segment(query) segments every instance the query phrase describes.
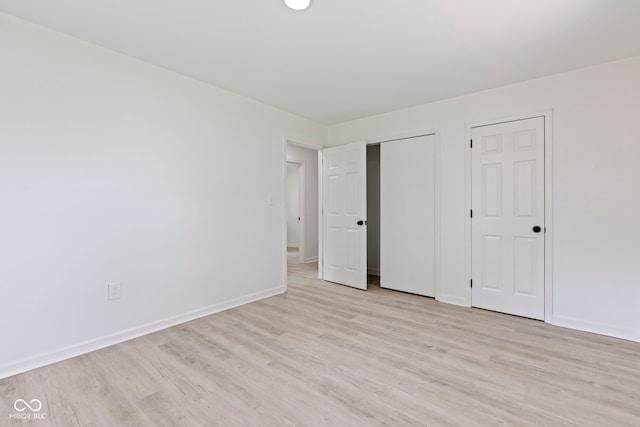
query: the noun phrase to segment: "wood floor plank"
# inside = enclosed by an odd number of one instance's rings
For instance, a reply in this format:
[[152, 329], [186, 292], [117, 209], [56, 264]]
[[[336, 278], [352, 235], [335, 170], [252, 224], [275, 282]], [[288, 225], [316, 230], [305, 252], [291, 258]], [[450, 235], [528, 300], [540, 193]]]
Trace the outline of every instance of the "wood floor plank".
[[[433, 299], [382, 289], [374, 276], [367, 292], [317, 280], [317, 264], [300, 264], [294, 251], [289, 253], [289, 281], [287, 293], [196, 320], [56, 364], [0, 380], [0, 408], [9, 408], [6, 415], [0, 414], [0, 425], [77, 426], [498, 426], [640, 426], [640, 344], [557, 327], [527, 319], [439, 303]], [[7, 419], [16, 398], [41, 398], [48, 419], [27, 421]]]

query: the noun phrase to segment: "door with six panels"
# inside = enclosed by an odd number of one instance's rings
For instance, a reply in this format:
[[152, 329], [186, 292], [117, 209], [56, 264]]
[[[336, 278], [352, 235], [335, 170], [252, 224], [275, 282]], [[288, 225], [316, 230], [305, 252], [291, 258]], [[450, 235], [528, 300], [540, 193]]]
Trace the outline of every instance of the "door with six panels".
[[472, 190], [472, 306], [530, 318], [544, 320], [544, 242], [545, 238], [544, 173], [544, 117], [526, 119], [472, 128], [471, 170]]
[[323, 225], [322, 229], [323, 253], [322, 271], [324, 280], [367, 290], [367, 261], [366, 204], [366, 146], [364, 141], [330, 148], [323, 150], [322, 170], [323, 174], [323, 188], [322, 192], [323, 202]]

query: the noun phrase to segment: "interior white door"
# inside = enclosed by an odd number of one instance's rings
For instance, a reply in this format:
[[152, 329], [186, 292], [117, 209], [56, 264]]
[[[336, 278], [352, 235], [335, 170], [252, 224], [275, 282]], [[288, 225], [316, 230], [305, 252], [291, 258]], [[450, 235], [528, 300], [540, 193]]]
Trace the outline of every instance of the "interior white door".
[[381, 211], [380, 238], [380, 283], [382, 287], [431, 297], [435, 296], [436, 210], [435, 204], [436, 166], [435, 135], [429, 135], [402, 140], [382, 143], [380, 149], [380, 207]]
[[323, 153], [323, 279], [361, 289], [367, 289], [367, 258], [366, 207], [366, 146], [364, 142], [360, 142], [326, 149]]
[[544, 320], [544, 137], [544, 117], [527, 119], [473, 128], [472, 134], [472, 306], [537, 319]]

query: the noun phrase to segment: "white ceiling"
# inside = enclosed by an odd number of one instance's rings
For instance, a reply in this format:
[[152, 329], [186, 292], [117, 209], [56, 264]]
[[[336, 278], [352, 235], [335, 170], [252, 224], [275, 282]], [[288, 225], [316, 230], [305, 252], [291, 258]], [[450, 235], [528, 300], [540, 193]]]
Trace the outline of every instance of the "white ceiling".
[[313, 0], [311, 8], [301, 13], [286, 9], [281, 0], [0, 0], [0, 10], [73, 36], [178, 72], [297, 114], [326, 123], [341, 122], [617, 59], [640, 55], [640, 0]]

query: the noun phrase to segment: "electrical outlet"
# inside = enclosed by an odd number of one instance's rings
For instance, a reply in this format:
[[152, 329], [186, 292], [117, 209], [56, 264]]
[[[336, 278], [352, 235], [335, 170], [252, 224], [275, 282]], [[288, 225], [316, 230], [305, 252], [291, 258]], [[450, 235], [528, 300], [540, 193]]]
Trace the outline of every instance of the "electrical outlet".
[[119, 299], [122, 297], [123, 285], [121, 282], [115, 282], [113, 283], [109, 283], [108, 286], [108, 300], [114, 300]]

